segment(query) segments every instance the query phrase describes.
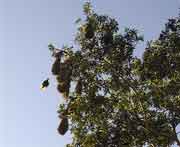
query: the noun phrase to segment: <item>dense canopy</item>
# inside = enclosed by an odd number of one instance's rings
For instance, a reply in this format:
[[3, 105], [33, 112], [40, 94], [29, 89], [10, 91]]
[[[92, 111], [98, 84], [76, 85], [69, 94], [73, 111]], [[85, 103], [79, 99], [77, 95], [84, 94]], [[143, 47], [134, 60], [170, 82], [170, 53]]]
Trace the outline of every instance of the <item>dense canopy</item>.
[[71, 47], [65, 46], [59, 50], [52, 45], [48, 45], [54, 59], [52, 67], [52, 72], [57, 81], [57, 89], [63, 96], [67, 102], [60, 104], [58, 112], [60, 119], [60, 123], [58, 130], [61, 135], [64, 135], [68, 129], [72, 132], [73, 139], [72, 143], [67, 145], [69, 147], [74, 147], [78, 146], [83, 147], [141, 147], [145, 145], [163, 147], [177, 143], [180, 147], [180, 142], [176, 128], [180, 122], [180, 17], [172, 18], [166, 23], [165, 28], [160, 34], [158, 39], [148, 42], [147, 46], [144, 52], [142, 59], [132, 56], [138, 42], [143, 41], [143, 37], [139, 35], [136, 29], [125, 28], [123, 33], [119, 32], [118, 22], [114, 19], [106, 15], [99, 15], [92, 10], [90, 3], [85, 3], [84, 8], [85, 20], [77, 19], [78, 29], [77, 34], [75, 39], [76, 47]]

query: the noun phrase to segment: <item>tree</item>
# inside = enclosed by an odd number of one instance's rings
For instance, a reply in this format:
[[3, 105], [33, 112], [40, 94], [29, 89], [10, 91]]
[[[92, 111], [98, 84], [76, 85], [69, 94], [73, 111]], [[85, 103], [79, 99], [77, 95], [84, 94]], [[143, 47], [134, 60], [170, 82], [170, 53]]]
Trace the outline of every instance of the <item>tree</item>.
[[145, 145], [162, 147], [169, 146], [176, 143], [180, 146], [180, 141], [177, 136], [178, 133], [176, 128], [180, 121], [180, 17], [170, 19], [157, 40], [149, 42], [143, 56], [143, 60], [133, 56], [133, 53], [138, 42], [143, 40], [142, 36], [138, 35], [137, 30], [126, 28], [123, 34], [119, 32], [118, 24], [116, 20], [105, 15], [99, 15], [92, 10], [90, 3], [85, 3], [84, 7], [85, 21], [78, 20], [79, 27], [75, 40], [77, 47], [71, 47], [65, 46], [59, 50], [52, 45], [48, 45], [54, 59], [52, 67], [52, 72], [57, 81], [57, 89], [63, 96], [67, 102], [60, 104], [58, 112], [60, 119], [60, 125], [57, 130], [63, 136], [69, 128], [73, 136], [73, 142], [66, 147], [119, 147], [123, 146], [128, 147], [141, 147]]

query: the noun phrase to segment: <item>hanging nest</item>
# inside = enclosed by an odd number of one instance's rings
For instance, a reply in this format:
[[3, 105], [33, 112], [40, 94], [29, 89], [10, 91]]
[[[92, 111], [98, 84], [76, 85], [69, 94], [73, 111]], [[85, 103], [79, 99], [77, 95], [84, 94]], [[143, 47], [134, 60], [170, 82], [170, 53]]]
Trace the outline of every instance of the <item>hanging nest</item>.
[[105, 97], [103, 96], [99, 96], [101, 95], [97, 96], [94, 98], [96, 104], [103, 104], [105, 101]]
[[68, 81], [58, 84], [57, 89], [63, 96], [66, 100], [67, 99], [69, 95], [70, 83], [70, 81]]
[[58, 84], [57, 87], [58, 92], [60, 92], [63, 96], [66, 100], [67, 99], [69, 95], [69, 91], [71, 82], [72, 68], [72, 62], [73, 64], [72, 59], [74, 58], [66, 57], [64, 60], [64, 62], [61, 62], [61, 58], [63, 55], [64, 51], [59, 51], [58, 53], [57, 51], [57, 56], [55, 56], [56, 54], [56, 52], [54, 52], [54, 57], [56, 58], [52, 66], [52, 71], [53, 75], [56, 75], [56, 79]]
[[106, 32], [102, 40], [104, 41], [102, 42], [106, 45], [114, 43], [113, 42], [113, 36], [111, 32]]
[[80, 95], [82, 92], [82, 80], [79, 79], [77, 83], [75, 88], [75, 92]]
[[68, 92], [70, 87], [70, 82], [64, 82], [59, 84], [58, 83], [57, 90], [61, 93]]
[[100, 96], [95, 96], [90, 98], [90, 100], [91, 104], [96, 105], [101, 105], [105, 103], [106, 99], [104, 96], [98, 95]]
[[60, 71], [60, 59], [58, 58], [56, 58], [52, 66], [51, 72], [52, 70], [53, 75], [58, 75]]
[[65, 81], [70, 80], [70, 78], [72, 74], [72, 70], [69, 63], [68, 64], [64, 62], [65, 63], [61, 63], [60, 66], [60, 68], [59, 73], [56, 79], [57, 79], [58, 83], [61, 83]]
[[94, 29], [91, 23], [88, 23], [86, 27], [85, 28], [85, 37], [88, 39], [90, 39], [94, 37]]
[[59, 75], [65, 75], [67, 70], [67, 65], [64, 63], [60, 63], [60, 70]]
[[118, 76], [114, 74], [112, 74], [111, 85], [112, 83], [112, 89], [117, 90], [119, 90], [120, 89], [122, 85], [120, 80]]
[[65, 80], [64, 76], [62, 75], [63, 76], [59, 75], [55, 77], [57, 78], [56, 79], [58, 83], [58, 84], [64, 82]]
[[66, 73], [63, 75], [64, 74], [59, 74], [56, 78], [56, 79], [58, 83], [59, 84], [63, 83], [67, 81], [70, 81], [71, 77], [71, 74], [70, 73]]
[[65, 134], [68, 130], [69, 126], [68, 119], [67, 117], [62, 117], [62, 119], [58, 127], [58, 129], [57, 129], [60, 135], [65, 135]]

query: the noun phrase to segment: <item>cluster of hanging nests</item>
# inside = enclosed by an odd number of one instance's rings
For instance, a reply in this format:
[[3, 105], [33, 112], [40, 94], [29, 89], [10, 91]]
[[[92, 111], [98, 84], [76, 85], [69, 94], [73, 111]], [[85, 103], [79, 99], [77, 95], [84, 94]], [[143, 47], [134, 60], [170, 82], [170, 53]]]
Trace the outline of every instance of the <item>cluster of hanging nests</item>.
[[[67, 101], [69, 97], [69, 92], [71, 84], [72, 70], [72, 60], [71, 58], [67, 58], [62, 61], [62, 57], [64, 56], [64, 51], [60, 50], [58, 50], [58, 51], [54, 53], [55, 60], [52, 66], [52, 68], [51, 70], [53, 75], [56, 76], [57, 84], [57, 88], [58, 92], [62, 94], [63, 98], [64, 97]], [[64, 113], [60, 112], [59, 113], [59, 117], [61, 120], [60, 124], [59, 125], [58, 130], [59, 134], [63, 135], [67, 132], [68, 128], [68, 120], [67, 116], [70, 102], [69, 103]], [[81, 80], [78, 80], [75, 89], [76, 93], [80, 94], [82, 90], [82, 85]]]
[[[73, 68], [74, 64], [73, 58], [68, 57], [66, 58], [62, 58], [64, 57], [65, 51], [57, 49], [57, 52], [54, 51], [54, 53], [53, 57], [55, 57], [54, 63], [53, 63], [51, 71], [54, 76], [56, 76], [57, 85], [57, 89], [59, 93], [61, 93], [64, 98], [68, 103], [66, 108], [64, 112], [57, 112], [59, 113], [60, 123], [58, 127], [58, 131], [60, 135], [64, 135], [68, 130], [69, 123], [68, 122], [68, 114], [72, 112], [71, 101], [72, 103], [73, 98], [70, 98], [69, 94], [71, 85], [72, 78], [74, 74], [72, 73], [76, 72], [72, 70], [76, 67]], [[84, 86], [83, 80], [79, 77], [77, 81], [76, 80], [75, 92], [77, 95], [81, 95], [83, 90], [82, 90]], [[105, 100], [104, 96], [94, 96], [96, 97], [91, 99], [96, 102], [96, 104], [100, 104], [104, 102]]]

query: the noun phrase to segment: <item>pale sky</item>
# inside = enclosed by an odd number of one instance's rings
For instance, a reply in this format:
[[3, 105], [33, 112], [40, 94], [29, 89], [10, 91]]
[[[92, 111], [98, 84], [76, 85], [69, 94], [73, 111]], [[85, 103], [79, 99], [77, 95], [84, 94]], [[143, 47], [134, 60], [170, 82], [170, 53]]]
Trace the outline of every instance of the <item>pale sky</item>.
[[[39, 86], [41, 82], [47, 77], [53, 78], [50, 71], [52, 60], [47, 47], [48, 43], [55, 43], [59, 48], [64, 44], [70, 44], [72, 45], [76, 28], [75, 21], [77, 18], [82, 16], [82, 10], [83, 0], [0, 0], [0, 74], [0, 147], [63, 147], [66, 143], [71, 141], [71, 137], [69, 133], [63, 137], [57, 134], [58, 119], [56, 111], [60, 100], [62, 99], [56, 90], [55, 83], [51, 83], [50, 87], [44, 92], [40, 91]], [[180, 4], [180, 0], [113, 0], [109, 1], [97, 0], [92, 0], [92, 3], [96, 11], [102, 14], [107, 14], [118, 19], [121, 31], [125, 27], [133, 27], [139, 30], [140, 34], [143, 34], [146, 41], [157, 38], [167, 19], [178, 15]], [[134, 54], [141, 57], [146, 42], [145, 42], [138, 46], [138, 50]]]

